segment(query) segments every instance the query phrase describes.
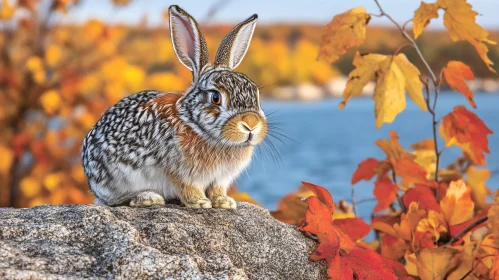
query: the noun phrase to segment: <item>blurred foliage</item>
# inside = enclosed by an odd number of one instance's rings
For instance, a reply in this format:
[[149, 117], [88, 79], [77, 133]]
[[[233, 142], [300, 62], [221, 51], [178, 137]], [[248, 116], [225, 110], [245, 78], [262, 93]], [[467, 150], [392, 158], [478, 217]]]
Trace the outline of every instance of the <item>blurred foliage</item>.
[[[93, 19], [81, 24], [59, 24], [60, 17], [70, 18], [75, 8], [82, 0], [53, 0], [49, 1], [29, 0], [0, 0], [0, 129], [0, 206], [28, 207], [41, 204], [78, 203], [90, 203], [92, 199], [80, 162], [80, 152], [82, 139], [100, 117], [104, 111], [123, 97], [142, 90], [151, 89], [162, 91], [182, 91], [188, 87], [192, 79], [191, 73], [177, 61], [170, 41], [167, 20], [159, 27], [147, 28], [145, 18], [139, 26], [113, 25]], [[320, 27], [316, 25], [259, 25], [246, 57], [237, 70], [246, 74], [261, 86], [263, 94], [270, 94], [275, 86], [309, 83], [322, 85], [341, 73], [346, 74], [352, 69], [351, 60], [353, 54], [343, 56], [335, 66], [315, 61], [320, 39]], [[431, 64], [440, 65], [454, 56], [459, 56], [474, 69], [476, 76], [489, 75], [482, 63], [466, 48], [470, 46], [459, 44], [452, 45], [449, 39], [437, 32], [427, 32], [419, 39], [422, 47]], [[393, 53], [402, 40], [396, 30], [390, 30], [373, 28], [361, 52]], [[201, 22], [212, 59], [221, 40], [233, 25], [205, 25]], [[496, 47], [489, 52], [492, 60], [499, 61], [499, 52]], [[117, 8], [129, 4], [129, 0], [111, 0]], [[408, 51], [409, 58], [417, 63], [417, 59]], [[493, 40], [499, 36], [497, 32], [491, 35]]]

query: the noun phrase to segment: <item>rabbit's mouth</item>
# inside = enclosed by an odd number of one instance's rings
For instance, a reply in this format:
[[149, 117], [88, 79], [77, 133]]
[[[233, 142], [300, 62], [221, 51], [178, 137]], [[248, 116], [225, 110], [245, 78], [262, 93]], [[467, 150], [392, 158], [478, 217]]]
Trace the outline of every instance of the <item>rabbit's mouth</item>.
[[254, 146], [258, 144], [263, 141], [266, 135], [267, 131], [267, 125], [264, 119], [256, 113], [252, 112], [248, 112], [238, 115], [237, 115], [227, 121], [223, 128], [222, 137], [226, 139], [235, 144], [246, 146]]

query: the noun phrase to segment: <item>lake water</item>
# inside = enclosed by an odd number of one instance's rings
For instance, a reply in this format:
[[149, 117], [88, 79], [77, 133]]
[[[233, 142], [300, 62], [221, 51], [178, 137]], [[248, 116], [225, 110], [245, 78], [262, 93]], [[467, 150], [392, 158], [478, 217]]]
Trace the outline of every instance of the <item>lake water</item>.
[[[408, 150], [410, 144], [432, 137], [431, 116], [428, 112], [423, 112], [409, 100], [405, 111], [398, 115], [392, 124], [385, 124], [379, 129], [375, 129], [374, 116], [374, 101], [370, 98], [353, 98], [343, 110], [338, 110], [339, 99], [329, 100], [310, 103], [265, 101], [261, 104], [267, 114], [276, 111], [268, 117], [272, 122], [278, 122], [282, 132], [297, 142], [284, 139], [285, 145], [275, 140], [273, 142], [279, 151], [281, 159], [277, 165], [270, 155], [270, 150], [260, 148], [261, 152], [257, 151], [251, 166], [236, 182], [240, 190], [246, 192], [269, 209], [275, 209], [279, 199], [289, 192], [295, 191], [302, 180], [325, 186], [331, 193], [336, 201], [343, 199], [350, 200], [351, 187], [350, 183], [351, 177], [358, 164], [367, 157], [385, 158], [384, 153], [374, 144], [375, 140], [383, 138], [388, 139], [390, 130], [395, 130], [399, 134], [401, 144]], [[496, 133], [488, 137], [491, 154], [487, 156], [487, 168], [495, 171], [499, 171], [499, 95], [477, 94], [476, 101], [478, 109], [473, 111]], [[465, 104], [467, 100], [457, 92], [440, 95], [437, 107], [437, 112], [439, 119], [452, 110], [454, 106]], [[372, 198], [373, 182], [359, 182], [356, 186], [356, 200]], [[460, 148], [452, 148], [444, 150], [441, 166], [445, 166], [456, 158], [460, 153]], [[358, 204], [359, 215], [368, 218], [376, 202]], [[486, 185], [493, 190], [499, 188], [499, 176], [494, 172]], [[439, 147], [443, 147], [443, 142], [440, 142]]]

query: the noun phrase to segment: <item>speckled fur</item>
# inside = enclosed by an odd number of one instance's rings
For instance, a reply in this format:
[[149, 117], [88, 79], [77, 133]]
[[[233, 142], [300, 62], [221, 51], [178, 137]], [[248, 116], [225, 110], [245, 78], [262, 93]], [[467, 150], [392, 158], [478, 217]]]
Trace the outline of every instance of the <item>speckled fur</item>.
[[[164, 203], [155, 193], [166, 199], [179, 198], [187, 206], [195, 208], [210, 208], [212, 203], [222, 208], [233, 208], [236, 204], [226, 198], [226, 192], [232, 181], [249, 165], [253, 152], [253, 146], [261, 142], [266, 134], [266, 118], [260, 107], [258, 86], [243, 74], [234, 72], [230, 66], [219, 61], [215, 66], [210, 66], [205, 57], [197, 57], [187, 61], [181, 49], [176, 51], [184, 65], [192, 61], [199, 61], [203, 65], [192, 65], [194, 81], [184, 93], [145, 91], [124, 98], [106, 111], [84, 140], [82, 152], [83, 165], [91, 190], [96, 196], [98, 203], [110, 205], [130, 204], [134, 206], [141, 203], [145, 206]], [[189, 15], [175, 5], [171, 14], [176, 14], [191, 20], [190, 26], [197, 30], [197, 24]], [[216, 105], [212, 103], [211, 96], [215, 89], [222, 94], [222, 104]], [[204, 39], [199, 32], [198, 37], [202, 52], [198, 56], [207, 56]], [[231, 30], [230, 40], [224, 40], [220, 49], [230, 48], [231, 41], [237, 38]], [[244, 130], [251, 126], [251, 133]], [[252, 25], [257, 20], [254, 15]], [[247, 19], [244, 24], [251, 23]], [[216, 188], [213, 192], [208, 189]]]

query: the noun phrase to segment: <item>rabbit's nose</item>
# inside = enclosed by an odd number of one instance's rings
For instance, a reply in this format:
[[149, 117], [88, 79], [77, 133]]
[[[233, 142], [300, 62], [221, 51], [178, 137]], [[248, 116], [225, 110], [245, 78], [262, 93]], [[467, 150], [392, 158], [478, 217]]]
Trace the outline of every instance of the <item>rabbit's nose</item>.
[[260, 125], [260, 120], [258, 116], [254, 114], [247, 114], [242, 117], [242, 123], [243, 127], [247, 129], [249, 131], [254, 132]]

